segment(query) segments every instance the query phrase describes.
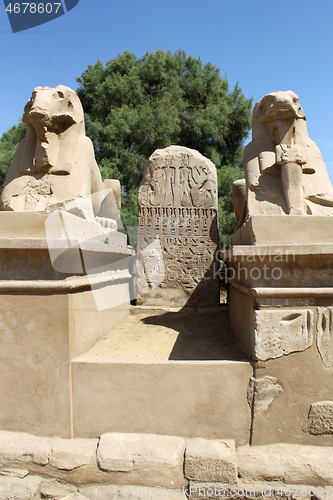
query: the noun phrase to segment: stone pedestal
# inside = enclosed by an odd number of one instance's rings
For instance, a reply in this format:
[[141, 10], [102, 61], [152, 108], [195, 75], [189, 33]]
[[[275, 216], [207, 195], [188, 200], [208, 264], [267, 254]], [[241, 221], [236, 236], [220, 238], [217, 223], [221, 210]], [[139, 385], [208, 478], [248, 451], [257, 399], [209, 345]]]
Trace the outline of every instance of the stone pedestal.
[[[43, 435], [56, 435], [68, 438], [73, 435], [72, 410], [72, 379], [71, 360], [84, 353], [98, 340], [129, 314], [129, 282], [131, 277], [128, 271], [129, 261], [133, 251], [127, 248], [126, 236], [115, 231], [110, 234], [111, 245], [97, 239], [82, 241], [71, 240], [69, 249], [68, 241], [60, 238], [46, 239], [45, 225], [48, 215], [28, 212], [0, 212], [0, 322], [1, 326], [0, 371], [0, 429], [22, 431]], [[75, 263], [78, 256], [84, 268], [80, 273], [68, 264]], [[51, 261], [49, 248], [58, 252], [58, 260]], [[58, 271], [66, 266], [66, 272]]]
[[284, 217], [257, 216], [249, 219], [233, 236], [234, 246], [224, 254], [228, 265], [229, 289], [228, 304], [232, 327], [239, 344], [246, 355], [253, 360], [255, 369], [253, 386], [249, 390], [249, 398], [253, 412], [253, 425], [252, 434], [253, 444], [288, 441], [312, 444], [332, 444], [333, 435], [332, 428], [332, 412], [323, 410], [324, 417], [321, 424], [306, 424], [311, 404], [333, 401], [333, 248], [332, 233], [333, 217], [288, 216]]

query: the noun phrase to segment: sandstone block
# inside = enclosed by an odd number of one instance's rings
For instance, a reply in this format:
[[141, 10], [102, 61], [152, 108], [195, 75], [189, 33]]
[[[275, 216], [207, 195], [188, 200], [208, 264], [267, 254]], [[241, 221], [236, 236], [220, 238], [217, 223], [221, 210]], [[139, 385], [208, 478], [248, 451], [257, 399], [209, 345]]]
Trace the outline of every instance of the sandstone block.
[[186, 449], [185, 456], [185, 477], [190, 480], [201, 481], [216, 481], [226, 483], [235, 483], [237, 480], [237, 470], [235, 444], [233, 440], [209, 440], [198, 438], [191, 440]]
[[311, 346], [312, 342], [313, 316], [312, 311], [308, 310], [294, 309], [296, 310], [262, 310], [254, 311], [255, 319], [255, 358], [259, 360], [265, 361], [269, 359], [277, 358], [294, 352], [303, 351]]
[[60, 499], [65, 498], [70, 494], [78, 493], [78, 489], [73, 486], [66, 484], [61, 483], [56, 480], [43, 480], [41, 485], [40, 490], [41, 497], [49, 500], [56, 500]]
[[238, 472], [241, 478], [245, 480], [283, 481], [284, 483], [295, 484], [305, 484], [313, 486], [328, 486], [333, 485], [333, 471], [332, 467], [333, 459], [333, 447], [325, 447], [296, 445], [280, 444], [263, 446], [244, 446], [237, 449]]
[[34, 463], [40, 465], [44, 465], [48, 464], [50, 453], [50, 446], [48, 442], [45, 438], [35, 436], [28, 433], [0, 431], [0, 463], [5, 464], [9, 462], [18, 464], [23, 463]]
[[98, 441], [97, 439], [91, 439], [79, 438], [67, 440], [68, 439], [54, 438], [50, 438], [50, 445], [51, 449], [49, 463], [53, 467], [62, 470], [70, 471], [79, 467], [88, 465], [92, 466], [96, 466], [96, 453]]
[[303, 430], [315, 435], [329, 434], [333, 434], [333, 401], [323, 401], [312, 404], [310, 408], [308, 419], [304, 425]]
[[137, 479], [137, 484], [149, 485], [162, 485], [166, 486], [171, 485], [184, 484], [183, 469], [183, 461], [185, 446], [185, 439], [178, 437], [148, 434], [107, 433], [101, 436], [97, 452], [97, 462], [100, 469], [107, 472], [114, 473], [121, 473], [122, 483], [126, 482], [128, 477], [132, 480]]
[[26, 477], [22, 479], [13, 477], [1, 477], [0, 482], [0, 498], [3, 500], [36, 500], [40, 498], [39, 494], [39, 489], [41, 482], [41, 477]]

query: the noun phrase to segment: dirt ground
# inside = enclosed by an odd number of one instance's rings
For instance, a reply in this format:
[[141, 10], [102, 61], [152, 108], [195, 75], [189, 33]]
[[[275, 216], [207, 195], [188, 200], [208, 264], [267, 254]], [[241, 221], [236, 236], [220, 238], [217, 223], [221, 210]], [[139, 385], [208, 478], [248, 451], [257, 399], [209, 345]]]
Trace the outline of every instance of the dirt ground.
[[246, 359], [238, 347], [231, 329], [226, 305], [220, 307], [201, 310], [197, 310], [185, 307], [180, 310], [163, 308], [149, 308], [141, 306], [131, 306], [131, 312], [129, 317], [95, 345], [85, 356], [89, 356], [101, 358], [135, 360], [235, 360]]

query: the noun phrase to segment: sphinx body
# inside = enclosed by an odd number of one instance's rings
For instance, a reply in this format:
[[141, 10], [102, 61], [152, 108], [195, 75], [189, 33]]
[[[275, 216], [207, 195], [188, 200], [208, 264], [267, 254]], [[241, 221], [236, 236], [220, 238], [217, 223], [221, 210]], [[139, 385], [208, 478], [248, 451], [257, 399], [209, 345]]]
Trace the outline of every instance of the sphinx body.
[[235, 210], [240, 225], [252, 215], [333, 215], [333, 189], [322, 158], [319, 148], [308, 136], [305, 114], [299, 103], [298, 97], [293, 91], [269, 93], [257, 102], [253, 112], [252, 135], [252, 142], [246, 146], [244, 153], [244, 160], [245, 180], [235, 182], [233, 187]]
[[60, 85], [55, 88], [43, 87], [35, 88], [24, 110], [23, 120], [27, 125], [26, 137], [19, 144], [10, 167], [1, 196], [0, 209], [10, 211], [33, 211], [46, 212], [61, 208], [63, 204], [91, 196], [94, 215], [97, 216], [101, 210], [102, 217], [119, 218], [120, 186], [118, 181], [108, 180], [103, 183], [95, 160], [92, 142], [85, 134], [83, 109], [79, 99], [75, 92], [66, 86]]

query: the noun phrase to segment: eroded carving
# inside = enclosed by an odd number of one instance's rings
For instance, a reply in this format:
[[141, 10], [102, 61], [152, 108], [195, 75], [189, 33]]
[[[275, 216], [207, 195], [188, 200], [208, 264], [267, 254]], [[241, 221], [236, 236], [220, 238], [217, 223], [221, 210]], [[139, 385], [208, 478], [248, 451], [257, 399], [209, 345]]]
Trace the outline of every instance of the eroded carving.
[[[166, 288], [182, 288], [187, 298], [191, 296], [199, 283], [204, 284], [208, 300], [212, 292], [216, 295], [213, 300], [217, 303], [217, 268], [212, 270], [218, 243], [217, 214], [217, 184], [216, 169], [214, 164], [195, 150], [179, 146], [171, 146], [162, 150], [156, 150], [149, 159], [139, 191], [138, 202], [139, 206], [138, 223], [138, 251], [143, 247], [146, 236], [146, 228], [153, 228], [160, 239], [165, 269], [165, 277], [159, 287]], [[139, 274], [138, 279], [138, 295], [144, 295], [147, 290], [147, 277]]]
[[277, 358], [292, 352], [303, 351], [311, 346], [312, 342], [313, 318], [313, 314], [311, 310], [294, 309], [295, 310], [258, 310], [254, 311], [255, 333], [255, 342], [254, 351], [255, 359], [265, 361], [269, 359]]
[[333, 367], [333, 308], [317, 307], [317, 347], [323, 362], [326, 367]]

